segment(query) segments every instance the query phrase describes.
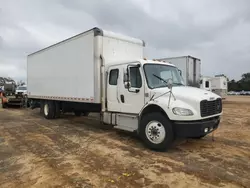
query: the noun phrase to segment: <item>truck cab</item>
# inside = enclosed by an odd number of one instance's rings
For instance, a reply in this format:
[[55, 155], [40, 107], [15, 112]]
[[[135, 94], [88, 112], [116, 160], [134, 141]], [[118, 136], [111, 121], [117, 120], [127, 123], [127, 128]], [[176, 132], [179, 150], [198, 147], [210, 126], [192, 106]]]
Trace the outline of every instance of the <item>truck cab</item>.
[[137, 132], [139, 135], [150, 148], [159, 150], [168, 148], [176, 137], [193, 138], [201, 138], [215, 130], [218, 126], [220, 121], [220, 116], [222, 112], [222, 102], [221, 97], [211, 92], [194, 87], [185, 86], [177, 67], [172, 64], [158, 61], [154, 61], [141, 59], [130, 63], [117, 63], [113, 65], [109, 65], [106, 69], [107, 90], [106, 91], [107, 96], [106, 107], [104, 114], [104, 123], [113, 124], [115, 128], [126, 130], [133, 132]]
[[23, 86], [19, 86], [16, 88], [15, 95], [18, 96], [27, 95], [27, 86], [25, 85], [21, 85]]

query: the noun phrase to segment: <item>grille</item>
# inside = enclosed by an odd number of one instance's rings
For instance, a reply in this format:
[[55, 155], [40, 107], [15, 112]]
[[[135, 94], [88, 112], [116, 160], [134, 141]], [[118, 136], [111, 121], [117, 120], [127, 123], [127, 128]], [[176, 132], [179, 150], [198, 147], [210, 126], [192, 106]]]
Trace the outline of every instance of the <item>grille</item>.
[[200, 104], [200, 109], [201, 117], [204, 117], [214, 115], [222, 112], [222, 99], [218, 99], [211, 101], [205, 100], [201, 101]]

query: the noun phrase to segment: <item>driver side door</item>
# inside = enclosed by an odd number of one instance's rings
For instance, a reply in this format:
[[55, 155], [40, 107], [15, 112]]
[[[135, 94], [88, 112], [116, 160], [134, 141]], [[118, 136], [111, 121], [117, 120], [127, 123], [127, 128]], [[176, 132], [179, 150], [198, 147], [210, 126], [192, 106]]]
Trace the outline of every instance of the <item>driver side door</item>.
[[[128, 65], [124, 65], [123, 68], [123, 80], [121, 86], [119, 90], [119, 94], [121, 101], [120, 106], [121, 112], [127, 113], [138, 114], [141, 110], [145, 103], [145, 84], [141, 66], [139, 66], [136, 64], [132, 64]], [[127, 87], [127, 85], [126, 81], [129, 81], [130, 87]]]

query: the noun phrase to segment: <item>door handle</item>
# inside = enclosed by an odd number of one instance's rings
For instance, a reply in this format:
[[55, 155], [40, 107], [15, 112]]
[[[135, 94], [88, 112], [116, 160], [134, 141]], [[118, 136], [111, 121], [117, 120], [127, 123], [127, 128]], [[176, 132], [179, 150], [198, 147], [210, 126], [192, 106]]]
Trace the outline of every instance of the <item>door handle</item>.
[[121, 102], [124, 103], [125, 102], [124, 95], [120, 95]]

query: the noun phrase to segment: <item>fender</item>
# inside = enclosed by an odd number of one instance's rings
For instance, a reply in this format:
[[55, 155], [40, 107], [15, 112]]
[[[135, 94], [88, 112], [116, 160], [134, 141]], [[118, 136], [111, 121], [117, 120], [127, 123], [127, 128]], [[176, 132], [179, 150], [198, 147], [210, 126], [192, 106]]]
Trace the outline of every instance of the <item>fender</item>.
[[[150, 112], [160, 112], [164, 114], [170, 121], [190, 121], [194, 120], [201, 119], [201, 118], [198, 111], [192, 106], [186, 102], [182, 100], [175, 100], [170, 101], [170, 105], [168, 105], [168, 97], [161, 97], [156, 100], [149, 101], [142, 109], [139, 114], [139, 121], [144, 114]], [[176, 115], [172, 112], [172, 108], [174, 107], [181, 107], [190, 109], [195, 114], [191, 116], [180, 116]]]
[[139, 130], [140, 124], [142, 118], [145, 114], [155, 112], [159, 112], [163, 114], [169, 119], [168, 115], [167, 114], [160, 105], [159, 105], [152, 101], [151, 101], [147, 103], [142, 109], [139, 114], [138, 122], [138, 126], [137, 133], [140, 129]]
[[144, 115], [148, 113], [155, 112], [160, 112], [167, 116], [168, 120], [169, 118], [166, 112], [162, 109], [165, 109], [160, 105], [159, 104], [152, 101], [151, 101], [145, 105], [141, 110], [139, 114], [139, 122], [143, 116]]

